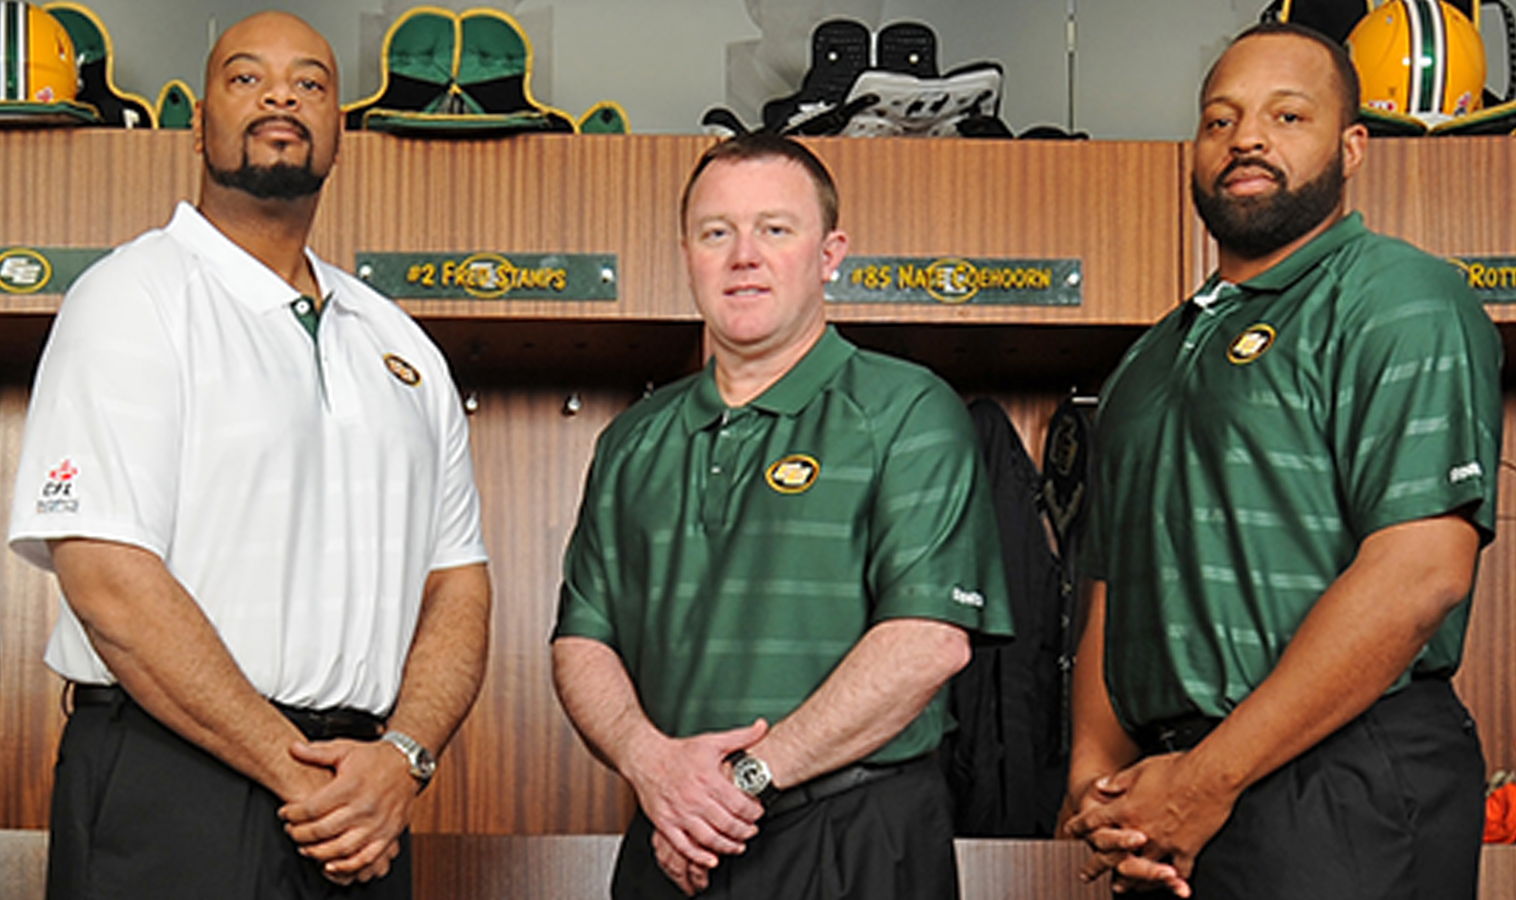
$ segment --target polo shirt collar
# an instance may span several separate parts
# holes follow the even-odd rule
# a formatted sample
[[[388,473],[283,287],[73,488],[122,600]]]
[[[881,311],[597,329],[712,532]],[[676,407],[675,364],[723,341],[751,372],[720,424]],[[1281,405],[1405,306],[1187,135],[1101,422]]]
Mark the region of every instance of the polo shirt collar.
[[[857,351],[856,347],[838,334],[833,326],[828,325],[814,346],[783,376],[749,404],[753,408],[780,415],[791,416],[798,414],[815,398],[835,374]],[[715,378],[715,363],[713,358],[699,376],[694,388],[687,395],[683,412],[685,424],[690,431],[697,431],[708,426],[727,412],[728,407],[719,392]]]
[[[1280,262],[1244,283],[1242,287],[1253,292],[1283,292],[1318,264],[1321,260],[1347,243],[1368,233],[1361,214],[1355,211],[1346,216]]]
[[[227,288],[226,292],[254,311],[263,312],[277,308],[285,308],[301,296],[300,292],[256,258],[235,243],[212,224],[191,204],[181,200],[164,232],[206,261]],[[304,251],[314,273],[320,293],[336,302],[335,297],[319,259],[307,246]]]

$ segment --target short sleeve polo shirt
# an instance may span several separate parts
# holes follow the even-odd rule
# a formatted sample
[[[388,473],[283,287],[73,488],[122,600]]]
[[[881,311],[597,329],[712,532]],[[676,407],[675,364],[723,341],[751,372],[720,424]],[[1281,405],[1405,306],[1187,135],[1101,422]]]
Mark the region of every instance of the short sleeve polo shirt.
[[[1106,674],[1117,714],[1128,727],[1190,714],[1224,716],[1269,674],[1315,600],[1349,566],[1365,536],[1390,525],[1464,509],[1488,541],[1493,533],[1501,431],[1500,344],[1495,328],[1454,267],[1399,241],[1374,234],[1353,213],[1270,270],[1239,286],[1209,283],[1201,294],[1215,294],[1208,306],[1189,301],[1152,328],[1129,351],[1104,389],[1098,421],[1090,574],[1107,582]],[[1458,666],[1469,607],[1465,598],[1414,663],[1415,672],[1448,674]]]
[[[716,388],[713,367],[656,393],[618,418],[600,437],[565,566],[556,636],[585,636],[608,644],[621,655],[651,720],[666,733],[681,736],[787,716],[813,692],[872,624],[891,618],[923,616],[994,634],[1010,634],[1011,623],[996,529],[970,420],[960,400],[946,385],[921,367],[855,348],[829,328],[807,355],[777,383],[744,408],[728,409]],[[949,720],[941,696],[871,760],[888,761],[917,756],[935,746]]]
[[[20,460],[9,532],[10,545],[27,560],[50,569],[47,540],[81,536],[139,546],[157,554],[199,604],[254,687],[270,699],[307,707],[347,706],[383,713],[395,700],[429,571],[485,560],[466,424],[443,357],[407,315],[366,285],[309,255],[326,305],[313,335],[296,316],[299,293],[218,231],[193,208],[181,203],[170,223],[120,248],[81,277],[62,304],[35,381]],[[113,680],[66,604],[47,650],[47,663],[66,678],[97,684]]]

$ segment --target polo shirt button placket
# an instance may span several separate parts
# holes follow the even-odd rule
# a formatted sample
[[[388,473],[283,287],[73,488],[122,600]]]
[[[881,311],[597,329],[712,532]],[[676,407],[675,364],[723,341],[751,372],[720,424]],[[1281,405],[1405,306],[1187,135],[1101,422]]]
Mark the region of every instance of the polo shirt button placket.
[[[735,417],[732,409],[722,413],[720,422],[715,431],[702,511],[702,522],[707,529],[719,529],[725,525],[727,503],[731,488],[731,460],[735,451],[736,440],[731,427]]]

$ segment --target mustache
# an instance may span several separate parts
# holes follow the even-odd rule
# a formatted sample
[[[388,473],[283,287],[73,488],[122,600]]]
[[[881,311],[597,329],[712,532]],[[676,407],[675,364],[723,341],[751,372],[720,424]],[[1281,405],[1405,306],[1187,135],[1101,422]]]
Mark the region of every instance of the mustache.
[[[1255,157],[1240,157],[1233,160],[1219,173],[1214,182],[1213,189],[1220,190],[1228,176],[1240,168],[1249,168],[1258,169],[1266,172],[1282,187],[1287,186],[1287,178],[1284,172],[1263,159]]]
[[[255,120],[249,124],[245,130],[245,136],[251,136],[264,126],[273,123],[279,123],[291,127],[305,142],[310,143],[310,134],[308,129],[303,123],[291,116],[279,114],[272,114]]]

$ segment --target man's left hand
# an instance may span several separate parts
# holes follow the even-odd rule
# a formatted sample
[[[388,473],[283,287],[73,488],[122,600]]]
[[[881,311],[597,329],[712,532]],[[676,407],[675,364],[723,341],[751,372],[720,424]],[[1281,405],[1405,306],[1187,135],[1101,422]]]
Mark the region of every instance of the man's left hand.
[[[1066,826],[1070,834],[1091,844],[1096,851],[1081,870],[1081,876],[1092,879],[1115,867],[1119,880],[1141,887],[1156,886],[1142,878],[1145,867],[1134,857],[1127,864],[1113,865],[1121,854],[1100,853],[1100,836],[1113,834],[1112,829],[1137,830],[1148,838],[1135,857],[1169,863],[1182,881],[1189,879],[1198,853],[1224,825],[1237,799],[1235,794],[1203,787],[1192,773],[1189,753],[1173,753],[1147,758],[1126,769],[1105,777],[1100,789],[1113,799],[1081,811]]]
[[[323,872],[334,881],[368,880],[386,873],[396,842],[408,824],[417,786],[403,754],[380,742],[341,740],[291,744],[291,755],[302,762],[332,769],[336,777],[326,787],[278,810],[290,837],[300,846],[302,854],[323,864]]]

